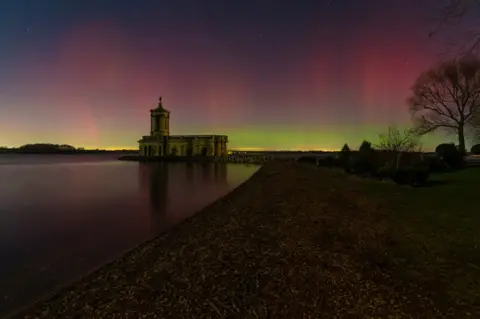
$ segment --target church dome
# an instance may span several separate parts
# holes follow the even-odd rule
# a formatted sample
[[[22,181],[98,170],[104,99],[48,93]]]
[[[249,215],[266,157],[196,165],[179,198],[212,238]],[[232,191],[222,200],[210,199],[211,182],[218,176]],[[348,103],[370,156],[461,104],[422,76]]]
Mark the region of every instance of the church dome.
[[[159,97],[159,99],[157,107],[151,111],[155,111],[157,113],[162,113],[160,112],[166,113],[170,113],[170,111],[169,111],[163,107],[162,101],[162,97]]]

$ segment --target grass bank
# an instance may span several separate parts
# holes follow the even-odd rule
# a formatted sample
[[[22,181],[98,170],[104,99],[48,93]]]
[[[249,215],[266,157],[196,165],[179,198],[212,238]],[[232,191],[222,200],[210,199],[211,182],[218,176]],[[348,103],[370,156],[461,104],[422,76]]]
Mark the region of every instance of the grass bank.
[[[447,273],[457,265],[456,255],[441,243],[446,236],[452,249],[457,245],[466,253],[464,263],[477,263],[466,254],[476,249],[469,235],[454,235],[467,225],[473,230],[470,217],[451,222],[456,216],[447,209],[448,217],[443,217],[444,237],[433,235],[442,233],[431,222],[443,219],[435,217],[434,208],[416,200],[417,192],[441,192],[441,188],[409,189],[389,184],[360,181],[333,171],[303,165],[269,163],[233,192],[167,233],[131,252],[45,302],[36,305],[20,314],[16,318],[281,318],[373,318],[439,317],[449,314],[461,318],[476,314],[474,307],[479,298],[463,278],[448,285],[448,277],[467,275]],[[465,266],[472,281],[479,278],[475,268]],[[458,290],[452,294],[452,285]]]
[[[458,309],[464,309],[466,313],[476,312],[476,317],[480,317],[480,211],[479,207],[480,193],[480,167],[473,167],[455,172],[431,175],[431,186],[422,188],[402,187],[386,182],[379,182],[348,177],[349,187],[358,189],[369,198],[376,198],[378,203],[386,210],[389,223],[394,226],[392,236],[398,244],[393,252],[397,261],[403,261],[404,276],[414,278],[433,294],[438,291],[437,297],[443,298],[445,302]]]

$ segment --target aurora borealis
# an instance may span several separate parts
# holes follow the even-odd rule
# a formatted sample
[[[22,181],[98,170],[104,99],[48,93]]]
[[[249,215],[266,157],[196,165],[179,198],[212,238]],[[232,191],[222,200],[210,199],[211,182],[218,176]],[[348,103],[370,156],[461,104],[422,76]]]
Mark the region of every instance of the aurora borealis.
[[[228,134],[231,148],[288,149],[339,149],[346,142],[356,148],[364,138],[374,141],[390,124],[409,125],[410,120],[405,100],[417,75],[436,62],[445,44],[442,38],[429,39],[427,35],[432,28],[428,1],[412,0],[359,1],[353,0],[311,1],[245,0],[241,1],[209,0],[135,1],[65,1],[3,0],[0,12],[0,145],[11,146],[37,142],[65,143],[85,148],[135,148],[137,139],[149,133],[149,109],[155,107],[159,95],[163,96],[164,106],[171,111],[171,134]],[[422,139],[426,150],[442,141],[456,141],[454,136],[437,135]]]

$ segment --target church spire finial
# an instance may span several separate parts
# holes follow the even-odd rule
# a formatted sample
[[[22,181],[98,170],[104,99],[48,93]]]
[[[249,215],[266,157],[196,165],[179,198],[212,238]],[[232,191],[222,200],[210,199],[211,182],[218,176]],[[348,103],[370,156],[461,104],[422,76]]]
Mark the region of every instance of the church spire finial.
[[[158,99],[158,104],[156,108],[156,110],[162,110],[164,112],[168,112],[163,106],[162,102],[162,98],[161,95]]]
[[[162,97],[160,96],[158,100],[158,103],[157,108],[163,109],[162,101]]]

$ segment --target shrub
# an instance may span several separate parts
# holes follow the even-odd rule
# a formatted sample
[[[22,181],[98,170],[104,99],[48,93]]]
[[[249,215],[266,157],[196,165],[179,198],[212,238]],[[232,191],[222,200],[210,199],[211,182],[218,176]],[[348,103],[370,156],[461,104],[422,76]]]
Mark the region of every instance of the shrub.
[[[367,155],[358,153],[351,157],[349,163],[348,167],[351,172],[357,175],[364,176],[373,176],[378,169],[373,156],[371,154]]]
[[[359,149],[358,154],[362,160],[374,162],[376,153],[375,151],[372,147],[370,142],[366,141],[363,141]]]
[[[349,163],[349,161],[351,156],[351,152],[349,146],[346,144],[345,143],[341,150],[338,154],[338,157],[334,164],[334,166],[339,167],[346,168]]]
[[[319,158],[317,161],[317,165],[321,167],[327,167],[331,168],[334,167],[335,160],[333,156],[328,156],[324,158]]]
[[[409,181],[413,178],[411,176],[412,174],[404,169],[397,169],[399,170],[395,170],[391,177],[392,180],[396,183],[400,185],[407,185],[411,182]]]
[[[394,171],[391,177],[394,182],[400,185],[421,186],[426,184],[428,180],[430,173],[427,167],[421,166],[410,167],[399,169]]]
[[[429,172],[428,168],[419,168],[415,170],[414,169],[415,175],[415,181],[414,185],[423,186],[421,185],[426,185],[428,181],[430,176],[430,170]]]
[[[426,156],[424,159],[422,164],[423,164],[428,168],[431,173],[443,173],[451,171],[451,168],[443,159],[436,155],[437,156]]]
[[[381,180],[388,178],[391,178],[393,174],[395,171],[394,167],[393,167],[390,165],[384,165],[377,170],[375,174],[375,177]]]
[[[353,173],[357,175],[364,176],[374,176],[379,167],[377,159],[378,155],[372,147],[370,142],[366,141],[363,141],[357,153],[350,157],[348,162],[349,170]]]
[[[471,153],[475,155],[480,155],[480,144],[475,144],[477,145],[473,145],[471,149]]]
[[[341,150],[341,152],[347,153],[350,152],[350,148],[349,148],[348,144],[345,143]]]
[[[350,163],[349,163],[344,167],[344,171],[348,174],[352,174],[353,173]]]
[[[305,163],[315,165],[317,165],[317,158],[314,156],[310,156],[306,155],[308,156],[302,156],[296,161],[299,163]]]
[[[444,160],[446,164],[447,164],[452,168],[459,168],[463,167],[463,164],[464,160],[462,155],[458,150],[456,146],[452,143],[448,144],[449,143],[443,143],[445,144],[441,144],[436,147],[435,151],[440,158]]]
[[[372,145],[371,143],[365,140],[361,143],[361,144],[359,148],[359,152],[361,153],[363,152],[367,152],[373,150]]]
[[[341,156],[338,156],[333,158],[333,167],[338,168],[344,168],[348,165],[345,162],[349,163],[344,159],[339,157]]]

